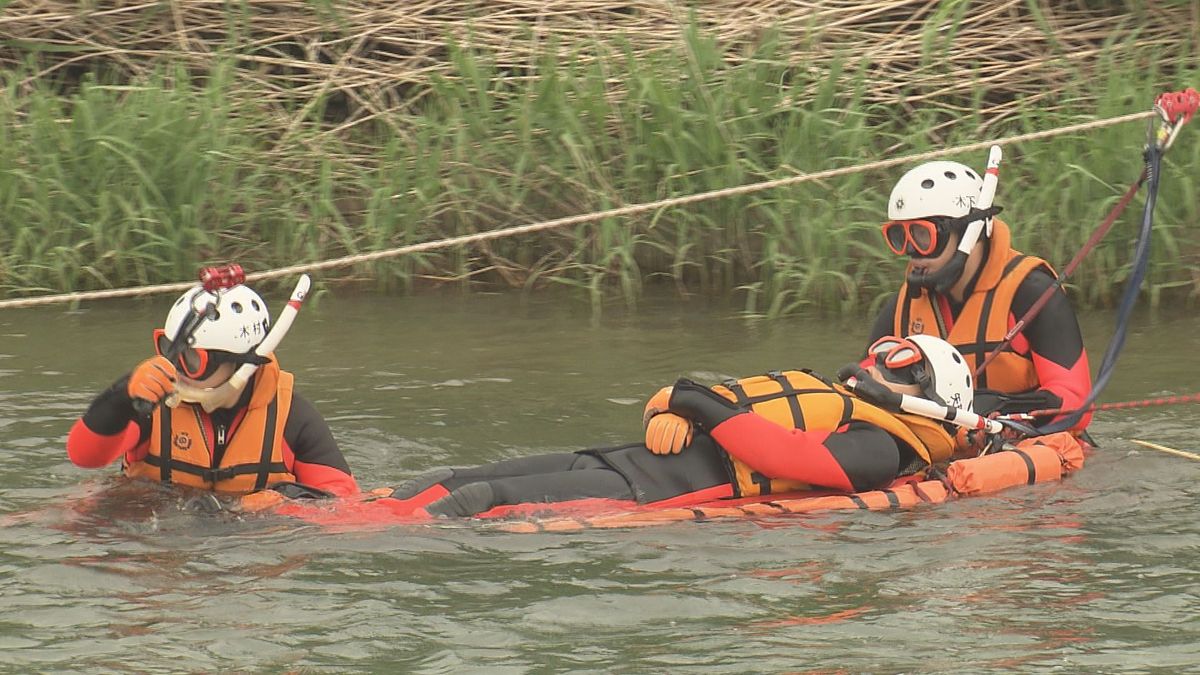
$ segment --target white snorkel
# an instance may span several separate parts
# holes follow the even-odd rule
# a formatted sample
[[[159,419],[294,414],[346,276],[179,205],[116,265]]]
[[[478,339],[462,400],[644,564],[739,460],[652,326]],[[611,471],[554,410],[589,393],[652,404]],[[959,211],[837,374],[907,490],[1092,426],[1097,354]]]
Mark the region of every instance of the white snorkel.
[[[1001,147],[993,145],[990,149],[978,203],[977,208],[984,211],[991,209],[998,185],[999,167],[1002,157]],[[960,254],[964,257],[970,254],[983,232],[990,238],[993,228],[993,219],[991,215],[968,224],[957,250],[956,255]]]
[[[165,403],[170,407],[175,407],[182,401],[199,404],[205,411],[210,413],[217,409],[231,406],[236,403],[247,383],[259,367],[258,363],[243,363],[229,379],[217,387],[201,389],[179,382],[176,391],[166,399]],[[288,332],[311,287],[311,278],[305,274],[300,277],[287,304],[265,337],[254,350],[254,354],[265,359],[276,349]]]
[[[990,434],[998,433],[1003,430],[1003,426],[999,421],[985,417],[971,411],[943,405],[931,400],[919,397],[901,394],[900,408],[905,412],[954,424],[960,427],[973,430],[982,430]]]
[[[982,430],[989,434],[999,433],[1005,427],[997,420],[988,418],[971,411],[941,404],[929,399],[905,394],[893,393],[896,398],[890,401],[904,412],[953,424],[971,430]],[[851,376],[843,384],[853,392],[858,384],[857,377]]]

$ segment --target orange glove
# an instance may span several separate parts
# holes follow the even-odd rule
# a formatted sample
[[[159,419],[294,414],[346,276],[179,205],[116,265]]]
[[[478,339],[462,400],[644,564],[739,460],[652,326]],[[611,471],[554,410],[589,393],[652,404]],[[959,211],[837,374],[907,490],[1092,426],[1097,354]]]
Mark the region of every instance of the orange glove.
[[[652,417],[668,410],[669,400],[673,389],[670,385],[662,388],[649,399],[645,407],[642,421],[645,428],[648,425]]]
[[[140,363],[134,370],[129,380],[127,391],[130,397],[135,400],[140,399],[156,404],[175,390],[175,385],[177,373],[173,364],[163,356],[155,356]]]
[[[661,413],[651,418],[646,428],[645,444],[653,452],[660,455],[671,454],[677,454],[691,443],[693,433],[691,421],[672,413]]]
[[[691,421],[667,411],[672,388],[668,386],[661,389],[648,401],[644,410],[643,421],[646,430],[645,445],[656,454],[676,454],[689,445],[693,434]]]

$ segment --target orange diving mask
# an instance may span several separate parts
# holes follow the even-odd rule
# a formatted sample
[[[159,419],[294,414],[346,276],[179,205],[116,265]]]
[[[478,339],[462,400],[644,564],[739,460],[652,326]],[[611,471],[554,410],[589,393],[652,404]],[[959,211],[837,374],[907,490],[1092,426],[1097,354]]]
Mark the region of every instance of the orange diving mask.
[[[906,339],[886,336],[879,339],[869,347],[868,353],[875,356],[878,362],[890,370],[895,370],[912,365],[922,360],[922,354],[915,344]]]
[[[919,348],[911,340],[890,336],[886,336],[877,340],[868,350],[868,355],[875,357],[875,364],[881,377],[889,382],[905,385],[916,385],[927,397],[932,383],[931,373]]]
[[[187,346],[173,359],[173,365],[191,380],[203,380],[212,375],[221,364],[228,362],[237,362],[237,358],[227,352]],[[156,354],[165,356],[170,346],[171,341],[162,328],[153,330],[153,337]]]
[[[917,219],[913,220],[899,220],[886,222],[880,227],[890,250],[897,255],[909,255],[917,257],[936,257],[944,249],[947,238],[947,228],[932,219]]]

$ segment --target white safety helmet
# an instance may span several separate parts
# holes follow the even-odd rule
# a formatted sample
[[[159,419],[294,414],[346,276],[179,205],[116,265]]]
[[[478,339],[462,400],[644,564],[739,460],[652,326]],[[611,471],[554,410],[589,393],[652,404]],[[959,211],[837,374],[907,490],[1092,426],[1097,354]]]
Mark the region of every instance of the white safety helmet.
[[[921,389],[923,397],[947,406],[970,411],[973,405],[973,382],[972,373],[965,360],[954,346],[942,339],[928,335],[911,335],[903,339],[890,336],[882,337],[870,347],[869,352],[874,357],[881,376],[889,382],[916,385]]]
[[[921,350],[925,365],[925,374],[928,382],[924,384],[924,394],[929,398],[950,407],[971,411],[973,406],[973,381],[972,372],[964,358],[956,348],[943,339],[929,335],[910,335],[907,339]]]
[[[215,294],[206,291],[198,285],[185,292],[174,304],[165,319],[164,332],[167,337],[174,337],[187,317],[197,311],[202,311],[210,303],[216,303],[216,313],[199,324],[187,346],[197,348],[222,351],[237,354],[248,354],[265,338],[270,326],[270,317],[266,303],[256,292],[241,284],[220,290]]]
[[[967,215],[978,203],[983,183],[981,176],[969,167],[961,163],[949,161],[932,161],[920,165],[910,170],[901,177],[894,187],[889,198],[888,214],[889,220],[913,220],[939,216],[951,218],[959,218]]]

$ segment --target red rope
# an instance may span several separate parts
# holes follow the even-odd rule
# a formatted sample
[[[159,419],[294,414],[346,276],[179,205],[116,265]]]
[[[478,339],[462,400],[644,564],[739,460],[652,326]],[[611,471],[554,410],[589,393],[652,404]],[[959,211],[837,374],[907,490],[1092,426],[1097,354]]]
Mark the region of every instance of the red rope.
[[[1087,412],[1148,407],[1185,403],[1193,403],[1200,402],[1200,392],[1191,394],[1171,396],[1131,401],[1097,404],[1089,408]],[[1057,408],[1031,411],[1028,415],[1034,417],[1059,415],[1065,413],[1075,411],[1071,408]]]
[[[1140,188],[1148,176],[1147,170],[1143,169],[1141,175],[1127,190],[1121,199],[1074,257],[1063,270],[1056,283],[1049,286],[1029,309],[1012,327],[993,351],[989,353],[977,367],[974,374],[978,379],[986,368],[1039,313],[1070,276],[1086,256],[1105,236]]]

